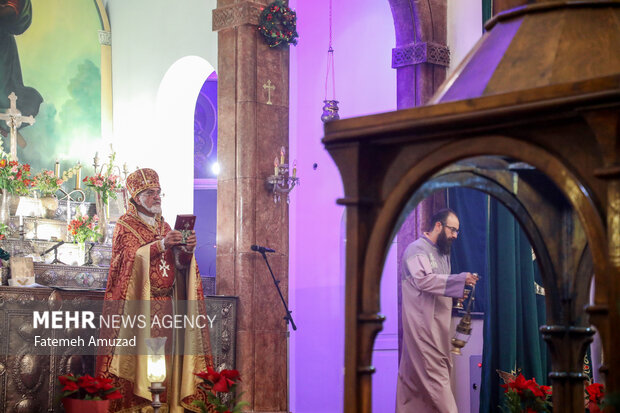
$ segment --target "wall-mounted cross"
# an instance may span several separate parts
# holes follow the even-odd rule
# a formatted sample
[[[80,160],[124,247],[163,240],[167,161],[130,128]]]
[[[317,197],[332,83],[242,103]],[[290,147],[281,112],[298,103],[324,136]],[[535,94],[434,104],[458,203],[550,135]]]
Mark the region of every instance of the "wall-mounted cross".
[[[263,84],[263,89],[267,89],[268,91],[268,101],[265,103],[268,105],[272,105],[271,96],[271,91],[274,90],[275,90],[275,85],[272,85],[270,80],[268,80],[267,84]]]
[[[4,113],[0,113],[0,120],[4,120],[10,129],[10,154],[12,160],[17,161],[17,130],[24,122],[31,125],[35,123],[35,120],[33,116],[22,116],[21,112],[17,109],[16,102],[18,98],[13,91],[8,97],[10,101],[10,108]]]

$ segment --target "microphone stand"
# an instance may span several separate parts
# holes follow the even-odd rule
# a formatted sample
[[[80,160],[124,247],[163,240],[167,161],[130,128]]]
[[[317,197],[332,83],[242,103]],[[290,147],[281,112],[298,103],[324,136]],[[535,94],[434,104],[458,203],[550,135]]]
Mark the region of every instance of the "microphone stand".
[[[40,253],[41,257],[45,256],[45,255],[53,250],[54,252],[54,260],[50,263],[53,264],[57,264],[67,265],[59,260],[58,259],[58,247],[59,247],[65,243],[64,241],[60,241],[55,245],[50,248],[41,254]]]
[[[88,250],[86,254],[88,258],[84,265],[87,266],[93,265],[92,250],[96,244],[93,242],[90,243],[90,247]]]
[[[268,268],[275,286],[278,292],[286,312],[286,316],[284,318],[288,325],[289,321],[293,329],[294,330],[298,330],[296,326],[291,315],[292,311],[289,310],[279,286],[280,281],[276,279],[268,261],[265,251],[259,250],[258,252],[262,255]]]

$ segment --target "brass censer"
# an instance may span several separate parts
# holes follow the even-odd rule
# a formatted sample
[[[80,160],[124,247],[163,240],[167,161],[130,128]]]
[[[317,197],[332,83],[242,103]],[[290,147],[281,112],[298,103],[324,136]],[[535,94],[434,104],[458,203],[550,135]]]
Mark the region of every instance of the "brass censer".
[[[473,303],[475,300],[475,285],[471,287],[470,298],[467,305],[466,314],[462,318],[458,324],[456,328],[456,332],[454,336],[451,341],[452,347],[451,353],[457,355],[461,355],[461,349],[466,345],[469,340],[471,336],[472,329],[471,316],[471,311]]]

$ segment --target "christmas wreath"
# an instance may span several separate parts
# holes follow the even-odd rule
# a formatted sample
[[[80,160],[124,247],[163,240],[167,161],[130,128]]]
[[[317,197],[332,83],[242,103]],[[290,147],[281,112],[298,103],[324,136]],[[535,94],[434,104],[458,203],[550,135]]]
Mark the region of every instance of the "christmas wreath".
[[[296,45],[298,34],[296,30],[296,13],[292,10],[281,0],[277,0],[265,7],[260,16],[258,30],[263,36],[267,44],[271,47],[277,47],[291,44]]]

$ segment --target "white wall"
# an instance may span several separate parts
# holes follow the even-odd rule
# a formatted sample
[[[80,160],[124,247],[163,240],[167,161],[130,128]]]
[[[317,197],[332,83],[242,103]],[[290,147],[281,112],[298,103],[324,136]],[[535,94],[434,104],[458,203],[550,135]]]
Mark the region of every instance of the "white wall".
[[[451,60],[449,72],[453,71],[454,69],[466,55],[482,35],[482,0],[448,0],[448,25],[447,29],[448,41],[448,47],[450,48]]]
[[[216,0],[187,0],[177,3],[160,0],[106,0],[105,4],[110,19],[112,38],[113,106],[114,126],[113,137],[108,138],[113,142],[121,163],[126,161],[131,171],[137,166],[155,168],[159,173],[163,191],[166,195],[163,204],[165,219],[173,222],[175,214],[191,212],[193,207],[193,109],[202,83],[209,74],[208,69],[217,65],[217,33],[211,31],[211,10],[216,7]],[[188,71],[169,70],[178,60]],[[195,56],[194,64],[187,64],[186,56]],[[167,80],[162,89],[168,90],[162,94],[160,87],[168,72]],[[202,72],[207,72],[203,79],[199,79]]]
[[[290,303],[300,330],[291,333],[290,373],[291,381],[291,410],[297,412],[342,412],[344,345],[344,282],[341,257],[335,252],[341,250],[341,221],[343,209],[335,204],[336,199],[344,195],[337,168],[320,142],[323,132],[320,117],[324,94],[329,27],[329,0],[310,1],[292,0],[290,4],[298,13],[299,46],[291,48],[290,145],[291,159],[297,159],[301,185],[292,192],[290,212]],[[395,46],[394,25],[388,1],[364,0],[333,0],[333,22],[336,77],[336,97],[340,102],[340,113],[343,118],[396,110],[396,72],[391,67],[391,49]],[[374,362],[380,366],[373,380],[384,384],[373,393],[373,404],[393,407],[397,372],[397,352],[394,346],[396,285],[382,288],[382,309],[390,318],[377,342]],[[481,34],[481,0],[450,0],[448,8],[450,22],[448,34],[453,66],[463,57]],[[396,279],[395,254],[391,253],[384,272],[384,284],[393,284]],[[386,391],[390,384],[385,380],[393,380],[394,390]],[[315,396],[318,382],[321,388],[321,397]]]
[[[342,184],[337,168],[322,144],[323,125],[320,119],[323,106],[327,52],[329,40],[329,0],[306,1],[298,0],[290,3],[297,11],[299,39],[298,47],[291,47],[290,145],[291,159],[297,159],[301,185],[293,191],[290,209],[290,250],[289,299],[299,330],[291,333],[291,410],[297,413],[341,412],[343,400],[344,336],[344,280],[341,257],[341,222],[344,209],[336,205],[336,199],[343,196]],[[340,102],[341,118],[393,110],[396,108],[396,73],[391,67],[391,48],[395,46],[394,26],[388,1],[372,0],[333,0],[333,23],[335,58],[336,97]]]

